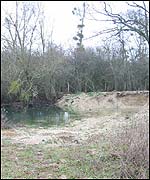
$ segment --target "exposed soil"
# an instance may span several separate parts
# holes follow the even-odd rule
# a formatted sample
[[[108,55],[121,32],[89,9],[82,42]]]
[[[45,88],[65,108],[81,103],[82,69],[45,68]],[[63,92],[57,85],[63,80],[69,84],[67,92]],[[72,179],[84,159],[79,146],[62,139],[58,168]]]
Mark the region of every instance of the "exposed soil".
[[[67,95],[62,98],[57,104],[58,105],[63,108],[71,107],[75,110],[79,112],[100,111],[98,110],[109,108],[116,110],[119,109],[124,109],[138,107],[143,106],[148,100],[149,95],[149,91],[127,91],[123,92],[105,92],[93,93],[92,96],[87,94],[83,93],[77,96]]]
[[[95,93],[94,95],[90,96],[84,93],[76,96],[68,95],[64,96],[57,104],[61,107],[70,107],[79,112],[86,114],[86,116],[79,121],[74,121],[70,124],[65,127],[54,127],[43,129],[45,128],[35,128],[19,127],[7,130],[2,130],[1,137],[2,138],[11,140],[13,143],[30,144],[37,144],[42,143],[48,146],[61,146],[80,145],[89,143],[92,141],[96,141],[103,137],[110,136],[119,131],[120,127],[137,120],[142,118],[148,120],[149,114],[149,103],[148,99],[149,95],[149,92],[114,92],[108,93],[104,92],[99,94]]]

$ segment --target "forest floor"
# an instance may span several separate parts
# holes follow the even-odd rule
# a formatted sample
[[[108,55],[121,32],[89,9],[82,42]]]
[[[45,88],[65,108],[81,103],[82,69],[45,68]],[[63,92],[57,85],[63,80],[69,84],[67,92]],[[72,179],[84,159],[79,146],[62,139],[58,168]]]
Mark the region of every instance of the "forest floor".
[[[112,92],[84,93],[73,95],[70,94],[63,97],[57,104],[60,107],[77,112],[81,117],[81,119],[72,121],[64,127],[56,127],[46,128],[42,127],[38,128],[28,127],[18,127],[10,129],[1,130],[1,145],[2,169],[1,178],[11,179],[22,178],[30,178],[32,179],[43,178],[56,179],[54,178],[62,179],[73,178],[77,179],[92,178],[96,179],[98,178],[102,179],[109,178],[119,178],[119,160],[113,156],[113,149],[111,149],[111,141],[121,129],[121,127],[131,124],[139,118],[148,118],[149,105],[148,98],[150,93],[145,91],[143,92]]]

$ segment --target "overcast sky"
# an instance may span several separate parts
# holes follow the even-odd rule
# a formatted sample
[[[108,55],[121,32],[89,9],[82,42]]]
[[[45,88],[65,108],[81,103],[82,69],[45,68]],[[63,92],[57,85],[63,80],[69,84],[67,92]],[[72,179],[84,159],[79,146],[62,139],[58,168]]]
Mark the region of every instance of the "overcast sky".
[[[53,38],[55,43],[57,44],[61,44],[66,47],[73,46],[77,43],[71,38],[76,35],[77,29],[78,31],[77,26],[79,22],[79,17],[72,15],[72,11],[74,7],[82,7],[83,1],[41,1],[41,3],[44,9],[45,19],[45,27],[47,32],[50,33],[50,32],[53,26]],[[84,33],[84,37],[87,38],[91,36],[96,32],[100,31],[110,26],[110,22],[98,22],[86,19],[85,22]],[[1,23],[5,22],[4,21],[5,14],[4,10],[9,12],[10,13],[14,11],[16,1],[1,1]],[[127,6],[125,1],[107,1],[111,6],[113,10],[113,12],[117,13],[121,13],[126,12],[128,6]],[[101,37],[97,38],[95,38],[84,41],[84,45],[87,46],[91,46],[98,45],[100,41]],[[89,4],[93,4],[94,6],[100,10],[102,10],[103,6],[102,2],[94,1],[96,2],[92,1],[93,2],[88,1]],[[100,15],[95,17],[102,19],[107,19]],[[140,2],[136,1],[138,2],[136,3],[142,3]],[[147,3],[148,5],[148,0]]]

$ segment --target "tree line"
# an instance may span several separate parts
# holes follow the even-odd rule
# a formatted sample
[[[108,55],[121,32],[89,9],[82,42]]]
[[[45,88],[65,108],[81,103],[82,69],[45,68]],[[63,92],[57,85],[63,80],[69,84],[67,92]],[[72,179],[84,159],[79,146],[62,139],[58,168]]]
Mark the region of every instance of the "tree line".
[[[126,44],[127,44],[124,35],[125,28],[116,35],[115,40],[109,39],[105,41],[98,47],[92,47],[84,48],[84,34],[82,30],[84,26],[82,16],[81,20],[82,23],[77,26],[80,30],[79,37],[79,42],[76,48],[69,48],[66,50],[61,46],[54,43],[46,37],[44,33],[43,18],[41,11],[37,5],[36,10],[32,3],[30,6],[27,2],[22,5],[22,13],[20,18],[18,3],[16,1],[16,14],[14,18],[10,13],[5,19],[5,27],[8,34],[2,35],[3,45],[1,52],[1,97],[2,103],[6,103],[18,101],[24,102],[25,104],[29,104],[29,102],[36,100],[44,100],[54,102],[58,98],[65,93],[72,93],[98,91],[111,91],[115,90],[119,91],[134,90],[149,90],[149,54],[147,45],[145,43],[145,38],[139,34],[135,36],[137,40],[137,47],[127,49]],[[33,47],[36,43],[40,45],[41,49]],[[85,18],[85,3],[84,8],[83,18]],[[109,16],[110,15],[106,9],[106,4],[105,6],[105,10]],[[77,36],[73,38],[77,41]]]

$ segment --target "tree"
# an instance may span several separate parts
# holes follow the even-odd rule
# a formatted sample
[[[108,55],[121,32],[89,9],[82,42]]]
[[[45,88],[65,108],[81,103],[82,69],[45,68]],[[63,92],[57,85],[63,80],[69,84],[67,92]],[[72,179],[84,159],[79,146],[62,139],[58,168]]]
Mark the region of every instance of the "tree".
[[[41,14],[40,9],[38,4],[34,4],[29,2],[16,2],[16,11],[15,16],[14,18],[12,14],[8,13],[6,18],[5,19],[5,27],[8,33],[9,34],[4,34],[2,35],[3,39],[3,41],[7,43],[7,46],[11,51],[14,56],[15,57],[11,58],[13,63],[17,63],[20,68],[20,69],[17,74],[13,81],[10,82],[10,93],[16,93],[16,91],[21,94],[20,95],[20,99],[26,102],[27,103],[32,95],[33,87],[32,78],[31,63],[31,59],[33,44],[33,40],[35,43],[36,36],[36,32],[39,18]],[[19,89],[14,88],[19,86]]]
[[[91,38],[100,35],[104,33],[112,33],[113,31],[113,36],[115,36],[122,32],[134,32],[143,37],[147,42],[149,45],[149,12],[147,9],[145,2],[143,0],[143,5],[140,5],[134,2],[131,3],[133,4],[127,3],[129,6],[135,8],[131,10],[130,10],[125,14],[123,15],[115,13],[112,12],[112,9],[110,5],[108,11],[108,6],[106,2],[104,2],[104,12],[99,11],[97,8],[93,8],[94,12],[105,15],[107,17],[110,19],[105,21],[111,21],[114,25],[114,27],[109,29],[104,30],[97,33],[93,36],[89,37]],[[98,21],[96,18],[92,18],[94,19]],[[132,33],[131,34],[132,36]]]
[[[78,40],[80,42],[77,42],[77,46],[80,47],[82,46],[82,42],[84,37],[83,33],[83,29],[85,26],[84,22],[86,13],[87,6],[86,8],[86,4],[84,1],[83,5],[83,9],[82,11],[79,7],[77,10],[76,6],[73,11],[72,10],[73,15],[79,16],[80,17],[80,21],[81,23],[77,25],[78,30],[80,30],[76,33],[78,34],[72,38],[76,41]]]

